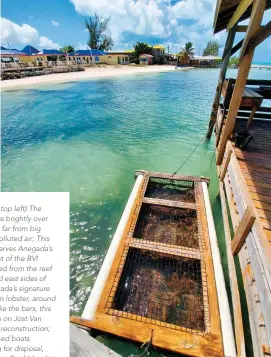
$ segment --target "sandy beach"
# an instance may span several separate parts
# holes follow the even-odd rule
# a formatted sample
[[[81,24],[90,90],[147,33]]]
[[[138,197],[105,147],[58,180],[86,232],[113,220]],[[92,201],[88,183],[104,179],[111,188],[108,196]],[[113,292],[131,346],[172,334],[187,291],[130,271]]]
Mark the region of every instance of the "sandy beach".
[[[162,65],[164,66],[122,66],[118,67],[110,66],[104,67],[86,68],[84,72],[80,72],[62,73],[31,77],[9,80],[1,81],[1,90],[10,90],[24,88],[28,88],[37,87],[37,85],[41,84],[58,83],[62,83],[74,81],[87,80],[117,76],[136,75],[136,74],[153,73],[163,72],[175,70],[174,66]]]

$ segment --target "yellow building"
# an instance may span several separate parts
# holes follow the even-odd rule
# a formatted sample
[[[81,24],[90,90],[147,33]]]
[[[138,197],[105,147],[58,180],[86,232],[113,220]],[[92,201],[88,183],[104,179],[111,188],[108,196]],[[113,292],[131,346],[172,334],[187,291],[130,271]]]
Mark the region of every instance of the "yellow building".
[[[165,46],[161,45],[155,45],[151,48],[153,48],[153,54],[154,56],[158,56],[165,55]]]
[[[130,51],[108,51],[105,55],[107,63],[112,65],[123,64],[129,64],[130,62],[130,55],[132,51],[132,50]]]

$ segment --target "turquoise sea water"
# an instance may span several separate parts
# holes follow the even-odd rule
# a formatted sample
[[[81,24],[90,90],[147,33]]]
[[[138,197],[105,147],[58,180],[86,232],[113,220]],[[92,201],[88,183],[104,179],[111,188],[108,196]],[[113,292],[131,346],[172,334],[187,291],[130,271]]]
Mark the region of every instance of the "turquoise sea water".
[[[101,265],[122,212],[134,183],[134,170],[139,169],[168,172],[174,172],[205,134],[219,73],[217,69],[201,69],[184,72],[178,71],[156,74],[148,74],[57,85],[51,84],[41,88],[7,92],[2,94],[2,191],[67,191],[71,192],[70,269],[71,277],[70,308],[72,314],[80,314],[83,308]],[[211,178],[210,193],[223,263],[226,263],[219,202],[216,198],[217,183],[213,140],[209,141],[204,140],[182,170],[182,174],[203,175]],[[125,357],[136,352],[136,345],[116,338],[107,336],[103,341]],[[271,78],[271,73],[267,71],[252,70],[251,78]],[[228,76],[235,77],[236,71],[231,69]],[[151,356],[160,356],[155,351]]]

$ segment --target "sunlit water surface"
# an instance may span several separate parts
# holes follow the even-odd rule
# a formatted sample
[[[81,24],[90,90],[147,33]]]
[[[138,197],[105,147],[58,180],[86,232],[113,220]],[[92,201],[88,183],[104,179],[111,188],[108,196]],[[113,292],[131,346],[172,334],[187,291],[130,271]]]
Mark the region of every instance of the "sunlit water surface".
[[[179,71],[157,74],[148,74],[57,85],[52,84],[36,89],[22,90],[3,93],[2,98],[2,191],[70,191],[71,206],[70,221],[70,308],[72,314],[80,314],[85,304],[99,270],[131,190],[134,183],[134,170],[141,169],[174,173],[205,134],[219,73],[217,69],[195,70],[184,72]],[[226,262],[219,202],[216,198],[217,184],[213,140],[207,141],[203,140],[194,154],[182,168],[181,173],[193,175],[207,176],[211,178],[210,193],[224,267]],[[136,346],[131,343],[109,336],[102,338],[105,343],[124,356],[128,356],[136,351]],[[271,79],[271,74],[266,71],[252,70],[251,78]],[[231,70],[228,76],[235,77],[237,71]],[[158,352],[153,352],[151,356],[159,356]]]

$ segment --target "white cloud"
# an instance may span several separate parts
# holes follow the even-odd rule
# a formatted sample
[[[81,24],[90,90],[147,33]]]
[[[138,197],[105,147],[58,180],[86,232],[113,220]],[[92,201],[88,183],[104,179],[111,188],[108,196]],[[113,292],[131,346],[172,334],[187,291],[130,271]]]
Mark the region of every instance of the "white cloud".
[[[110,28],[116,47],[125,43],[125,33],[127,32],[148,37],[156,37],[165,44],[170,43],[175,44],[174,48],[180,44],[190,39],[195,41],[195,45],[199,44],[203,47],[202,41],[206,44],[209,38],[205,40],[202,35],[204,32],[208,37],[212,37],[212,26],[213,16],[216,0],[183,0],[172,5],[169,0],[90,0],[70,0],[77,12],[85,16],[92,16],[95,12],[102,15],[111,17]]]
[[[58,27],[60,26],[60,23],[56,21],[52,20],[51,23],[53,26]]]
[[[44,36],[40,36],[37,30],[30,25],[26,24],[19,25],[5,18],[1,18],[1,39],[3,46],[8,40],[12,48],[16,46],[20,47],[30,44],[40,49],[47,48],[59,48],[60,46],[56,43]]]

